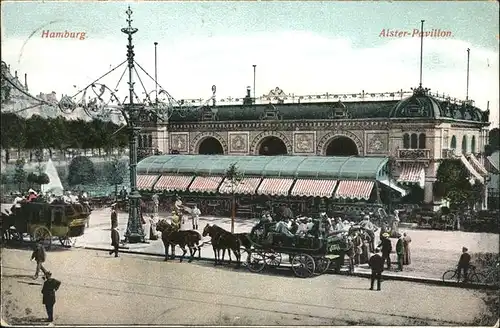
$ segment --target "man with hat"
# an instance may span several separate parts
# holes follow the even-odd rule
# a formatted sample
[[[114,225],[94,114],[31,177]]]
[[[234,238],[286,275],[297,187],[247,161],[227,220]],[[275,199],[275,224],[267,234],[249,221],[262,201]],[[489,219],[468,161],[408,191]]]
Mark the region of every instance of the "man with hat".
[[[57,291],[61,284],[61,282],[53,278],[51,272],[46,272],[46,279],[43,285],[41,293],[43,294],[43,303],[45,306],[48,317],[48,321],[51,322],[53,321],[53,312],[54,306],[56,302],[55,291]]]
[[[172,215],[171,222],[173,229],[176,231],[180,230],[181,225],[180,218],[176,211],[172,211]]]
[[[34,279],[36,280],[38,278],[39,272],[41,269],[45,276],[46,276],[48,271],[44,268],[43,263],[45,262],[46,258],[46,252],[41,240],[39,240],[35,246],[31,258],[31,260],[35,260],[37,264],[36,266],[36,270],[35,274],[33,278]]]
[[[392,251],[392,244],[389,238],[389,232],[388,234],[387,232],[382,234],[382,238],[378,246],[376,247],[381,248],[382,256],[384,262],[387,261],[387,269],[391,269],[391,263],[390,254]]]
[[[113,203],[111,206],[111,229],[118,227],[118,219],[116,209],[116,203]]]
[[[377,248],[375,250],[375,254],[371,256],[368,262],[369,265],[371,269],[371,281],[370,290],[373,290],[375,279],[377,282],[377,290],[380,291],[381,289],[381,276],[383,271],[384,261],[384,260],[380,254],[380,250],[381,249]]]
[[[464,278],[464,282],[468,282],[468,272],[470,265],[471,257],[469,253],[468,254],[468,249],[467,247],[463,247],[461,256],[460,256],[457,268],[458,274],[458,281],[460,281],[462,270],[463,272]]]
[[[403,267],[404,249],[404,239],[403,235],[400,235],[396,244],[396,249],[397,259],[398,269],[399,271],[403,271]]]
[[[114,253],[115,253],[115,257],[118,257],[118,253],[120,240],[120,236],[117,225],[111,229],[111,246],[113,246],[113,251],[112,249],[109,253],[109,255],[112,255]]]

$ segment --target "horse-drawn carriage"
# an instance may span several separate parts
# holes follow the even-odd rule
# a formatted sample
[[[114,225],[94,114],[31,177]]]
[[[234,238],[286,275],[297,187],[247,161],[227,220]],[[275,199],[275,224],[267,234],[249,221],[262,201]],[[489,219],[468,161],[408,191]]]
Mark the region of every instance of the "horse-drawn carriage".
[[[354,248],[351,239],[346,235],[340,237],[336,236],[329,236],[319,234],[315,236],[308,235],[304,236],[288,236],[281,233],[268,232],[264,233],[258,228],[252,231],[248,236],[252,246],[247,252],[247,267],[252,272],[261,272],[266,267],[276,268],[282,264],[283,258],[283,254],[288,255],[288,260],[294,273],[298,277],[305,278],[310,277],[315,274],[324,274],[329,268],[331,263],[335,262],[338,271],[343,263],[346,254]]]
[[[54,203],[41,202],[34,202],[22,203],[20,208],[13,208],[11,214],[2,213],[2,238],[24,240],[24,236],[28,235],[31,241],[41,241],[47,249],[50,249],[53,237],[57,237],[63,246],[70,246],[74,244],[74,238],[78,237],[83,235],[90,212],[88,207],[78,203],[66,203],[62,202]]]

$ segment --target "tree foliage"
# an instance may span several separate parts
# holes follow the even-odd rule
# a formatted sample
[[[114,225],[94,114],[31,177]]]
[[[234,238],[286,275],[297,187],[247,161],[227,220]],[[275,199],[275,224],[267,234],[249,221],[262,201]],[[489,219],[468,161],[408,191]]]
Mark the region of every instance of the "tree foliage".
[[[93,162],[86,157],[82,156],[76,156],[71,162],[68,168],[68,185],[73,186],[83,184],[92,184],[96,182],[96,174]]]
[[[450,207],[456,208],[465,206],[467,205],[472,206],[482,198],[482,186],[480,182],[476,181],[472,184],[469,178],[469,173],[461,161],[454,159],[446,159],[441,162],[437,172],[437,181],[434,185],[434,191],[436,196],[450,200]]]
[[[242,181],[243,177],[242,173],[239,170],[236,163],[233,163],[229,165],[228,169],[226,169],[224,177],[231,183],[232,189],[232,193],[234,193],[234,188]]]
[[[15,171],[13,179],[15,183],[17,183],[20,191],[22,189],[22,185],[26,182],[27,175],[26,171],[24,167],[25,163],[24,159],[18,159],[16,162],[15,167]]]
[[[124,179],[123,178],[127,171],[127,167],[125,162],[120,161],[118,158],[114,158],[111,162],[107,163],[106,162],[105,170],[106,178],[107,182],[111,185],[117,185],[122,184]]]
[[[493,128],[493,129],[489,131],[488,140],[488,145],[486,145],[485,149],[485,153],[487,156],[491,155],[494,151],[499,150],[500,150],[500,129],[498,128]]]
[[[115,134],[114,133],[121,127],[113,123],[100,120],[86,121],[80,119],[76,120],[67,120],[63,117],[49,118],[43,118],[37,115],[33,115],[28,120],[12,113],[0,113],[1,131],[1,147],[6,150],[11,149],[49,149],[64,150],[69,148],[82,149],[101,149],[110,150],[114,148],[124,148],[128,143],[127,129],[122,129]]]

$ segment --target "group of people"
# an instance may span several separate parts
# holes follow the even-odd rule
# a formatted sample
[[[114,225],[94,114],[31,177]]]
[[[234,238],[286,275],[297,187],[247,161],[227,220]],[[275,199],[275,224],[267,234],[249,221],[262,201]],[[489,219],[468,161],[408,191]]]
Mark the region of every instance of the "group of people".
[[[411,238],[406,232],[400,235],[396,243],[395,252],[396,250],[398,269],[399,271],[403,271],[403,266],[411,264],[411,253],[410,248]],[[392,243],[390,237],[389,233],[385,232],[386,233],[382,233],[378,247],[381,251],[383,260],[387,265],[387,269],[391,269],[391,259],[390,255],[393,251]]]

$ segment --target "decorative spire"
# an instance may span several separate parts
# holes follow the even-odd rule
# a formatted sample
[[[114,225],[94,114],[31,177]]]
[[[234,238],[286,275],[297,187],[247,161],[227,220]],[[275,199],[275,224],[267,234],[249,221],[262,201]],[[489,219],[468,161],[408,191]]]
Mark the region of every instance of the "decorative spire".
[[[122,32],[129,35],[130,36],[138,31],[138,29],[137,28],[133,28],[131,24],[132,24],[132,20],[133,21],[131,17],[133,13],[133,12],[130,7],[131,6],[128,6],[128,10],[125,13],[127,14],[127,18],[126,20],[128,24],[128,26],[124,28],[121,29]]]
[[[420,77],[419,86],[416,88],[411,88],[413,91],[413,95],[416,96],[425,96],[428,94],[429,88],[423,88],[422,85],[422,81],[423,61],[423,40],[424,34],[423,27],[425,20],[421,20],[421,25],[420,36],[421,40],[420,53]]]

